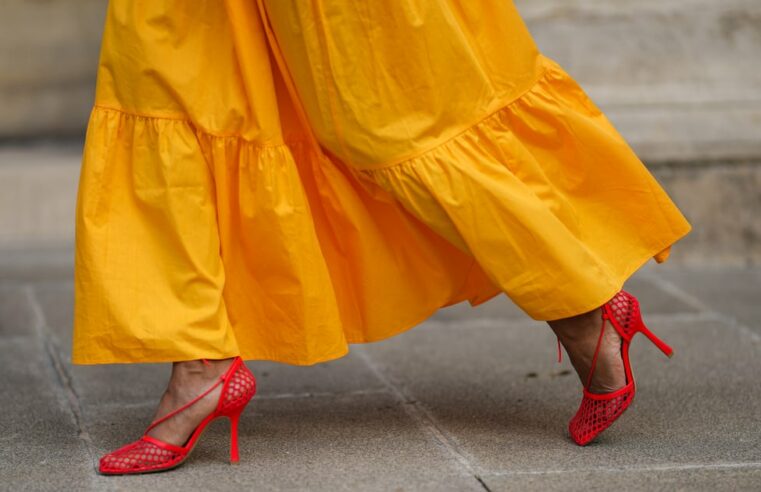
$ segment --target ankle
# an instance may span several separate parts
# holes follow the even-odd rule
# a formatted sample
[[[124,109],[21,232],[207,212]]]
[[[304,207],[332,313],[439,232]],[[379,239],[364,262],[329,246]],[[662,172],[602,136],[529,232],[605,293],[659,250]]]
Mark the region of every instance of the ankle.
[[[599,334],[602,321],[602,311],[600,307],[591,311],[574,316],[549,322],[548,323],[561,342],[565,347],[589,343],[590,339],[596,339]]]
[[[228,359],[210,360],[194,360],[177,362],[173,363],[172,372],[168,389],[176,388],[216,379],[222,375],[229,368],[233,361],[233,357]]]
[[[586,387],[588,383],[590,391],[597,393],[605,393],[619,388],[625,380],[620,352],[620,338],[615,330],[609,327],[603,332],[602,308],[598,308],[587,313],[549,323],[555,333],[568,354],[581,383]],[[593,358],[598,351],[597,365],[593,369]],[[593,381],[589,381],[590,373],[594,374]]]

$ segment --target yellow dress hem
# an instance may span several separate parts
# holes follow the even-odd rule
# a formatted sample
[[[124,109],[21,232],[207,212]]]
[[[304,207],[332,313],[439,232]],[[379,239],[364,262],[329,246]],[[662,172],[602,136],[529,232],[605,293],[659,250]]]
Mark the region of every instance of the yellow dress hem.
[[[244,349],[237,353],[224,354],[216,353],[199,353],[189,354],[185,353],[167,354],[130,359],[114,357],[79,357],[71,361],[78,365],[145,363],[164,363],[205,358],[220,359],[239,355],[246,361],[268,361],[300,366],[309,366],[342,358],[351,352],[350,345],[356,345],[381,342],[402,334],[416,327],[432,316],[441,308],[467,301],[473,307],[486,303],[504,292],[496,291],[491,293],[475,302],[465,299],[447,304],[427,308],[423,310],[417,321],[406,324],[377,338],[361,338],[347,339],[347,346],[341,350],[317,357],[309,358],[291,358],[276,354]],[[613,287],[604,291],[601,295],[575,311],[558,312],[550,315],[547,319],[531,318],[537,321],[552,321],[588,312],[600,306],[606,302],[622,289],[627,279],[652,258],[655,259],[662,251],[669,251],[674,243],[683,237],[692,229],[688,226],[687,228],[676,232],[676,236],[653,248],[647,256],[631,264],[625,273],[611,283]],[[657,263],[664,263],[668,257]]]

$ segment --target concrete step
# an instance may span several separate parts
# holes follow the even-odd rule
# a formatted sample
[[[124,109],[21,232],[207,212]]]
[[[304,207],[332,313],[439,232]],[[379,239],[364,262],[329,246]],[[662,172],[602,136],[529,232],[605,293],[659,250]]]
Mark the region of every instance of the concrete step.
[[[5,250],[24,249],[33,246],[64,246],[74,243],[74,215],[81,154],[81,148],[77,145],[28,147],[0,147],[0,248]]]
[[[744,159],[761,157],[761,65],[758,61],[761,50],[761,2],[754,0],[669,0],[515,0],[541,49],[559,62],[575,77],[642,157],[648,161],[688,161],[710,159]]]
[[[693,232],[675,245],[670,261],[677,263],[731,265],[761,264],[761,160],[755,161],[713,161],[670,163],[650,163],[649,168],[671,196],[693,226]],[[74,214],[80,163],[80,146],[73,145],[66,147],[32,147],[0,148],[0,252],[7,263],[13,263],[18,253],[29,249],[42,250],[40,262],[49,257],[43,252],[56,247],[71,247],[74,241]]]

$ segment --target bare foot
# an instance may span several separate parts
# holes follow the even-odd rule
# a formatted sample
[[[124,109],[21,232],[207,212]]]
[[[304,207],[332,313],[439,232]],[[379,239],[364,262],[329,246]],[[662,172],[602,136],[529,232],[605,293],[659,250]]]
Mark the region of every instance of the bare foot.
[[[220,360],[209,360],[207,365],[200,360],[179,362],[173,364],[172,373],[168,386],[163,395],[153,420],[154,421],[183,406],[210,388],[223,375],[233,362],[231,358]],[[193,405],[158,425],[149,431],[148,435],[165,442],[179,446],[184,445],[192,433],[205,417],[214,411],[219,399],[222,388],[221,384]]]
[[[583,385],[587,382],[589,372],[602,325],[602,309],[598,308],[590,312],[569,318],[548,322],[566,350],[577,373]],[[622,339],[610,322],[605,322],[605,329],[589,391],[593,393],[607,393],[621,388],[627,384],[621,352]]]

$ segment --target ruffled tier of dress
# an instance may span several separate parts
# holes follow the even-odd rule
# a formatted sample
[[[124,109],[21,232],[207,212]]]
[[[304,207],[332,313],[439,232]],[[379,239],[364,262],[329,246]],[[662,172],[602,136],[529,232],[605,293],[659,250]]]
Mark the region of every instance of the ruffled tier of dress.
[[[652,257],[659,263],[666,260],[673,244],[690,230],[689,223],[607,118],[566,71],[551,59],[540,55],[541,72],[536,82],[516,99],[432,149],[398,163],[357,172],[393,195],[405,208],[453,244],[474,257],[487,276],[532,318],[543,320],[559,319],[592,310],[613,297],[630,275]]]
[[[350,171],[301,142],[270,146],[257,145],[234,136],[216,136],[197,130],[189,121],[135,115],[113,108],[95,107],[90,120],[79,192],[76,284],[77,288],[74,359],[75,363],[156,362],[198,358],[222,358],[240,354],[246,359],[266,359],[295,364],[310,364],[339,357],[348,352],[348,344],[382,340],[415,326],[441,307],[465,300],[477,305],[499,293],[472,257],[458,249],[403,209],[388,193],[376,186],[372,193]]]

